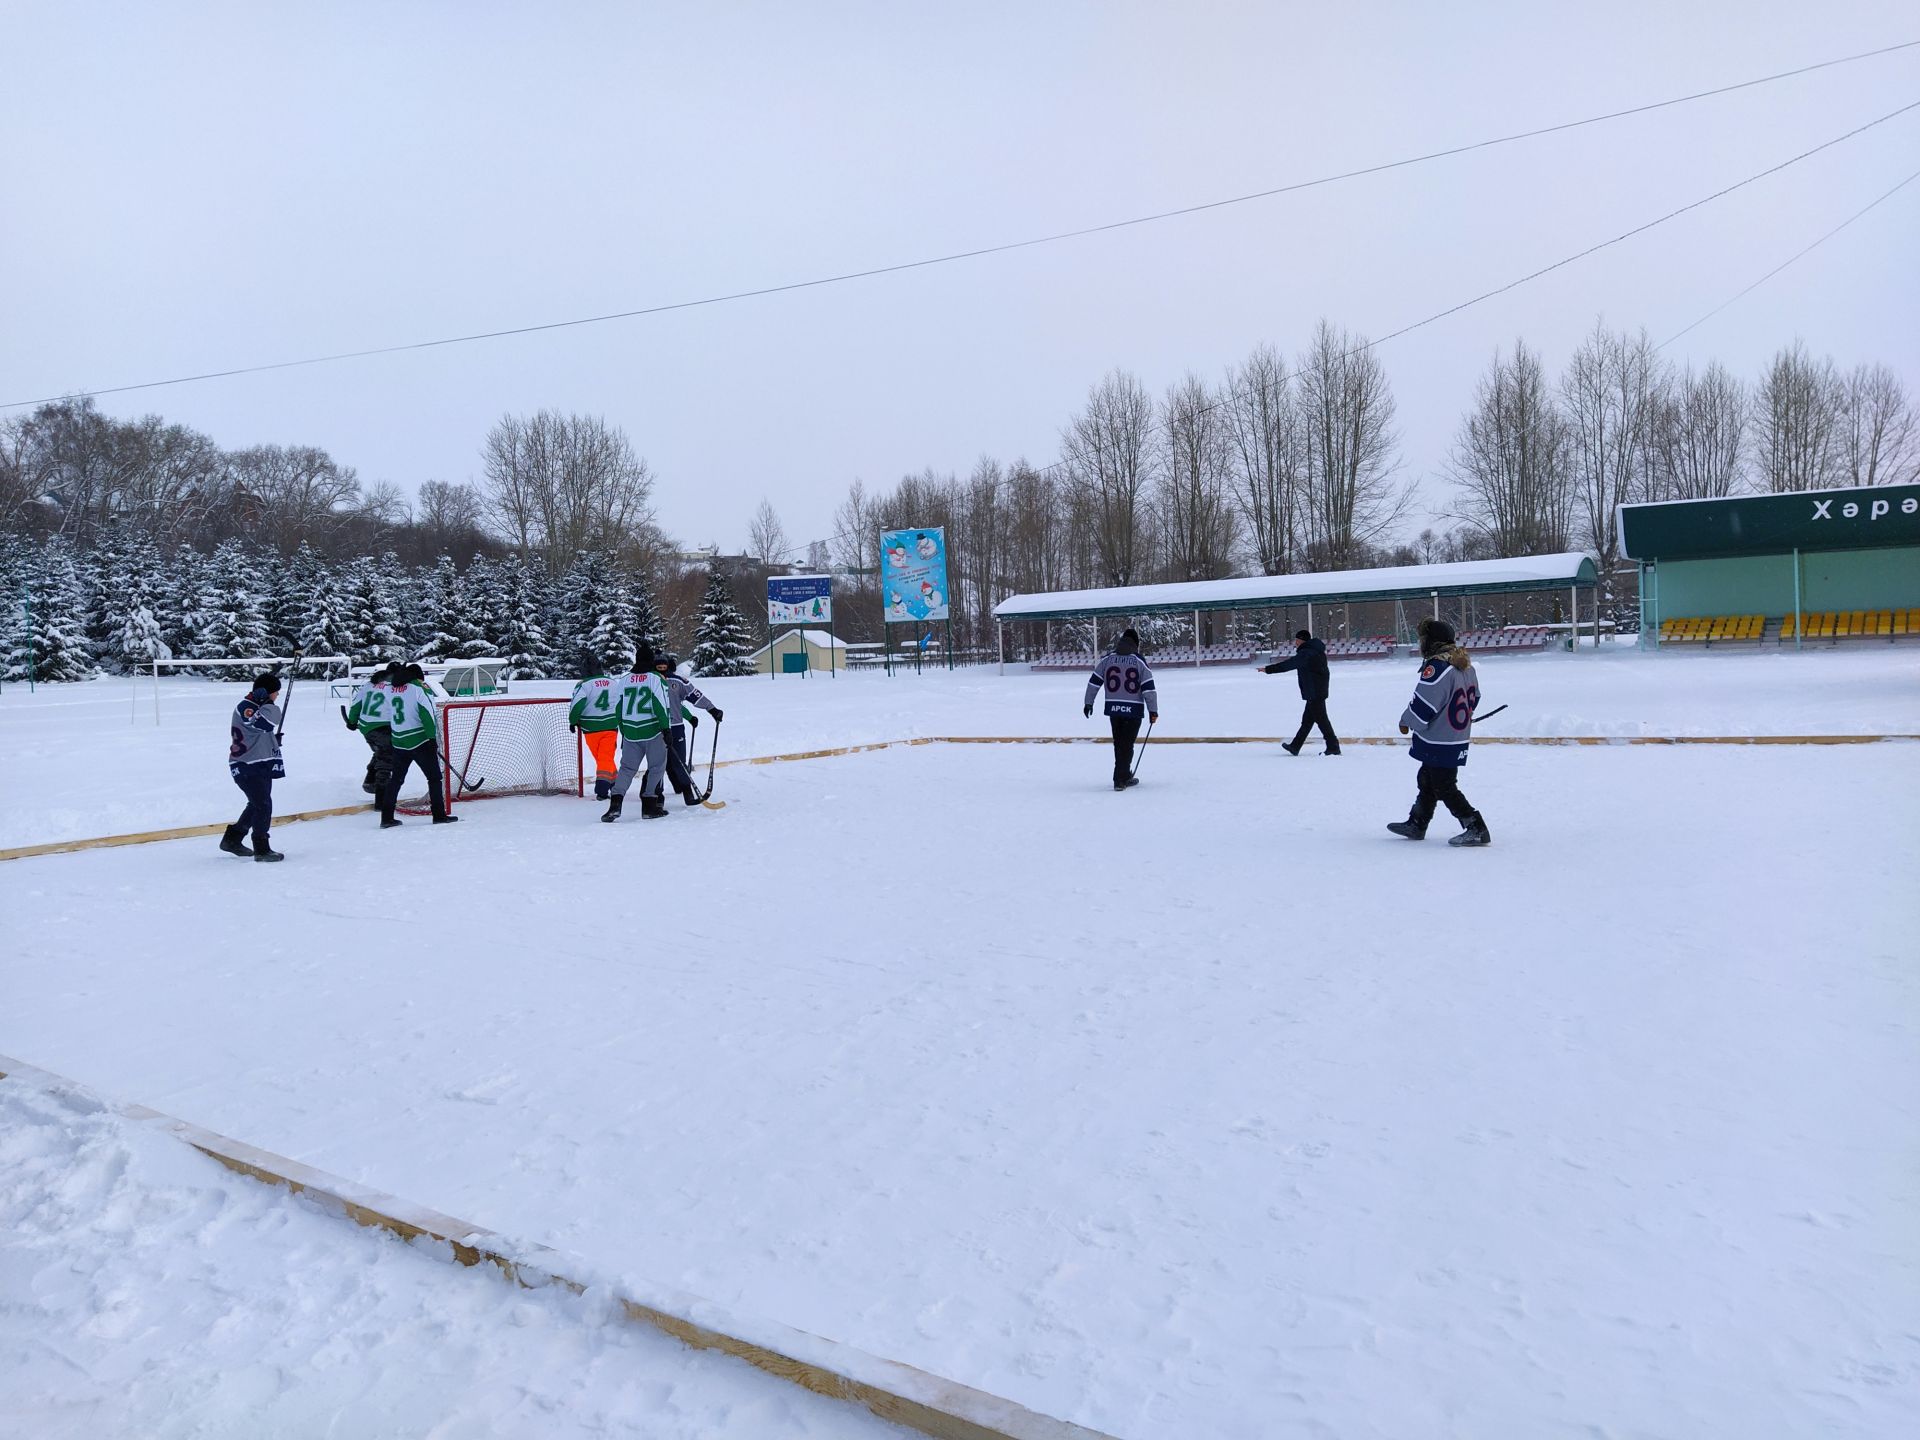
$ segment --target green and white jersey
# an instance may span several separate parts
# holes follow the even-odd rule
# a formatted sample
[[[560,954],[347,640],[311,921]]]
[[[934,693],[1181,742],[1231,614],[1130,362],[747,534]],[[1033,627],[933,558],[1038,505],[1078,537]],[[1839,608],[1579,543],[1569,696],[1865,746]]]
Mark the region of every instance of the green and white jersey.
[[[604,676],[596,676],[580,681],[573,691],[569,714],[570,724],[581,731],[591,733],[611,731],[618,728],[621,681]]]
[[[361,683],[353,693],[348,710],[348,719],[355,729],[362,731],[387,728],[390,724],[388,713],[389,687],[383,682],[375,682],[369,679]]]
[[[668,702],[664,684],[658,674],[636,672],[625,675],[618,683],[619,730],[624,739],[643,740],[662,735],[668,727]]]
[[[388,687],[388,714],[392,743],[396,749],[411,750],[436,739],[439,732],[435,698],[419,685],[409,684]]]

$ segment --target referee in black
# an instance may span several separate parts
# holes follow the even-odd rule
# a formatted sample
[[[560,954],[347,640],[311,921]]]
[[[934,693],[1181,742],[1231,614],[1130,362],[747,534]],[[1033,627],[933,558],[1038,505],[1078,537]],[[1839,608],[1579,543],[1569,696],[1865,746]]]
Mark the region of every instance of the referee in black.
[[[1341,754],[1339,741],[1328,716],[1326,705],[1330,687],[1328,663],[1324,643],[1302,628],[1295,635],[1296,649],[1293,657],[1263,666],[1263,674],[1277,674],[1289,671],[1295,672],[1301,696],[1305,704],[1299,728],[1292,742],[1282,747],[1296,757],[1316,724],[1325,739],[1325,754],[1331,756]]]

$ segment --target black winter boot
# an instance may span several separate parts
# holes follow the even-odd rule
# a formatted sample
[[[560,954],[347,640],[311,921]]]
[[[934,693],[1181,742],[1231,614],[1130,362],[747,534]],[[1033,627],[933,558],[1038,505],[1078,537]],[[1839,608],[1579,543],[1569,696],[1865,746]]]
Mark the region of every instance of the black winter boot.
[[[656,795],[652,796],[642,795],[641,813],[642,819],[667,818],[668,812],[663,795]]]
[[[681,792],[686,808],[693,808],[701,804],[701,797],[699,792],[691,786]]]
[[[246,858],[252,856],[254,852],[242,840],[243,831],[239,825],[229,825],[225,830],[219,845],[219,850],[240,858]]]
[[[612,780],[596,778],[594,785],[594,798],[604,801],[609,799],[611,795]]]
[[[269,842],[264,840],[257,843],[252,852],[253,858],[256,862],[279,862],[285,858],[283,853],[273,850]]]
[[[437,825],[449,823],[456,823],[461,817],[450,812],[432,816],[431,823]]]
[[[1297,757],[1300,753],[1301,747],[1295,744],[1284,741],[1281,748],[1291,756]]]
[[[613,823],[620,817],[624,802],[624,797],[618,794],[610,795],[607,809],[600,818],[603,823]]]
[[[383,814],[380,823],[380,828],[384,829],[391,828],[395,828],[403,824],[396,816],[389,814]]]
[[[1449,839],[1448,844],[1457,848],[1480,847],[1490,845],[1491,837],[1483,817],[1476,811],[1466,823],[1461,832]]]
[[[1426,826],[1411,820],[1389,823],[1386,828],[1391,832],[1410,840],[1419,841],[1425,838]]]

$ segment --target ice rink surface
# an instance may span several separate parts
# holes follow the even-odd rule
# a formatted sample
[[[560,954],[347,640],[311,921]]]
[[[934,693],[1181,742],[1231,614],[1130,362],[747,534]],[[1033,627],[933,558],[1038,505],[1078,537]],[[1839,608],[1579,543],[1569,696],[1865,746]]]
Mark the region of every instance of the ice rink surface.
[[[1595,653],[1476,657],[1486,708],[1510,704],[1484,731],[1499,735],[1580,736],[1916,733],[1920,728],[1920,646],[1796,653],[1641,653],[1623,645]],[[224,768],[227,717],[244,692],[239,686],[174,676],[161,682],[157,724],[152,680],[109,679],[86,684],[0,690],[0,769],[9,803],[0,808],[0,848],[209,822],[237,815],[239,797]],[[701,681],[726,714],[721,756],[763,755],[927,735],[1091,735],[1105,728],[1080,716],[1081,672],[997,675],[989,668],[889,678],[879,673]],[[1290,735],[1300,712],[1295,678],[1236,667],[1160,670],[1165,735]],[[283,813],[358,803],[366,746],[344,726],[326,684],[303,678],[293,694],[287,728],[287,779],[276,785],[276,805]],[[1330,711],[1342,735],[1390,737],[1410,691],[1414,666],[1404,660],[1334,662]],[[567,696],[565,682],[522,682],[512,694]],[[713,732],[702,729],[694,747],[704,760]]]
[[[11,862],[0,873],[15,937],[0,996],[0,1051],[415,1201],[906,1362],[1121,1436],[1906,1435],[1920,1420],[1920,1217],[1911,1170],[1920,1082],[1915,955],[1920,745],[1478,749],[1462,778],[1497,840],[1477,853],[1387,836],[1412,796],[1414,765],[1385,746],[1293,760],[1267,746],[1152,748],[1137,791],[1114,795],[1092,746],[934,746],[720,772],[727,809],[603,827],[591,802],[527,799],[471,805],[462,826],[378,832],[361,816],[288,828],[285,866],[254,867],[192,841]],[[1505,659],[1485,667],[1488,701],[1545,733],[1802,733],[1914,728],[1917,664],[1897,656]],[[1084,732],[1071,676],[725,683],[728,734],[765,753],[903,734]],[[1298,714],[1289,677],[1162,674],[1171,730],[1274,734]],[[1411,677],[1406,665],[1336,666],[1332,713],[1359,734],[1389,730]],[[204,820],[205,780],[149,746],[160,785],[117,801],[169,825]],[[311,779],[353,799],[358,757],[337,719]],[[26,707],[0,710],[0,737],[39,732]],[[45,805],[21,843],[77,822]]]

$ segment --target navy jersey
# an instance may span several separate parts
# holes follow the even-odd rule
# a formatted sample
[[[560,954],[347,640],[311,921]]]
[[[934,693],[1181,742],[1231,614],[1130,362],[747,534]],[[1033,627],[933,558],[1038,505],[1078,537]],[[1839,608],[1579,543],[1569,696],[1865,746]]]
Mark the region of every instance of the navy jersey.
[[[1085,695],[1085,704],[1091,705],[1098,694],[1105,694],[1105,715],[1140,716],[1143,712],[1157,718],[1158,707],[1155,683],[1151,669],[1138,654],[1107,653],[1094,667]]]
[[[1426,765],[1456,767],[1466,764],[1473,714],[1481,700],[1478,681],[1468,650],[1455,646],[1423,661],[1413,696],[1399,721],[1412,735],[1412,757]]]
[[[264,772],[275,778],[284,776],[284,767],[276,731],[281,718],[281,710],[260,691],[251,691],[236,707],[231,718],[229,759],[230,773],[238,778],[243,768],[268,767]]]

